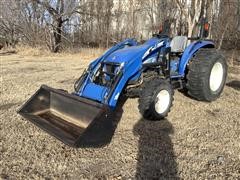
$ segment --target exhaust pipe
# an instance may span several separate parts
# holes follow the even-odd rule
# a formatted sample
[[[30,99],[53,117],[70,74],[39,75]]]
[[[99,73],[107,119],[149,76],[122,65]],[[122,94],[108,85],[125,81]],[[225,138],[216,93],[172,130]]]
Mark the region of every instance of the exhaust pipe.
[[[110,113],[110,109],[105,105],[88,99],[73,95],[61,90],[54,89],[44,85],[42,85],[40,89],[19,109],[18,113],[22,116],[36,125],[69,146],[77,147],[83,134],[97,121],[103,121],[108,118]]]

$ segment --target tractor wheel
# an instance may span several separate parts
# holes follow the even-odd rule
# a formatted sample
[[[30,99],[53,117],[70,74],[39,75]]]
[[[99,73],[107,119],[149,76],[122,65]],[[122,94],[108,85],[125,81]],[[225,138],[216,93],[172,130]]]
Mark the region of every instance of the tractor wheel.
[[[147,82],[143,88],[139,98],[139,103],[138,107],[140,112],[143,116],[145,118],[148,120],[160,120],[166,117],[170,111],[171,106],[172,108],[173,96],[174,92],[172,87],[170,83],[166,80],[156,78],[153,79]]]
[[[226,61],[224,57],[220,52],[215,49],[200,49],[195,55],[190,62],[189,67],[188,65],[187,84],[188,94],[193,97],[197,99],[197,100],[208,101],[210,102],[216,100],[221,94],[224,88],[225,82],[226,82],[227,72],[227,66]]]

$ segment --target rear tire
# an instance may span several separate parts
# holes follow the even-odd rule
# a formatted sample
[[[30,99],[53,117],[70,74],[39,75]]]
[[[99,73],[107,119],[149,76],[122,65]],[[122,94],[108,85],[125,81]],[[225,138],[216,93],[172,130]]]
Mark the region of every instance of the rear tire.
[[[143,117],[147,119],[148,120],[159,120],[163,119],[167,116],[170,111],[171,106],[172,108],[173,96],[174,92],[172,88],[170,83],[166,80],[155,78],[146,83],[140,95],[139,100],[139,107],[138,105],[139,110]]]
[[[227,66],[226,61],[224,57],[220,52],[215,49],[200,49],[195,55],[190,62],[188,69],[189,71],[187,75],[187,84],[188,94],[198,100],[207,101],[211,102],[212,101],[216,100],[221,94],[224,88],[225,82],[226,82],[227,72]]]

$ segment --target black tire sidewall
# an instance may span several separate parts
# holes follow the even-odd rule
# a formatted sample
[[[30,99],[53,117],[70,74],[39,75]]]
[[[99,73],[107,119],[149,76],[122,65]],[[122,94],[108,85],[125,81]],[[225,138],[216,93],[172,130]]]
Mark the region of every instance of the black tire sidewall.
[[[194,98],[198,100],[204,101],[211,102],[217,99],[221,94],[224,88],[227,76],[228,67],[225,58],[222,54],[222,53],[215,49],[208,48],[206,49],[203,48],[198,51],[192,59],[188,67],[188,72],[186,76],[187,80],[186,86],[188,90],[188,94]],[[223,70],[223,78],[220,86],[217,91],[212,91],[210,87],[210,77],[212,70],[213,66],[218,62],[222,64]]]

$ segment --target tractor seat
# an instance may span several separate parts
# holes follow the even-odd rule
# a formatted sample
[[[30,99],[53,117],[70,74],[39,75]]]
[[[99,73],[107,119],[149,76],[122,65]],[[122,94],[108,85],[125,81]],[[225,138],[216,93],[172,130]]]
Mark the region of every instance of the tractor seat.
[[[173,38],[170,44],[172,54],[173,53],[180,53],[184,52],[185,49],[187,45],[188,39],[186,36],[177,36]]]

